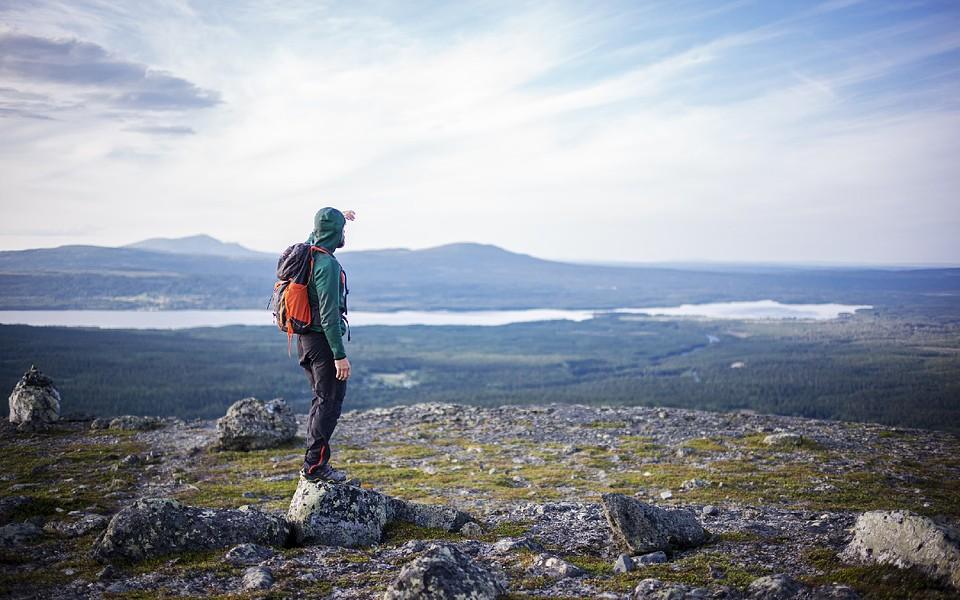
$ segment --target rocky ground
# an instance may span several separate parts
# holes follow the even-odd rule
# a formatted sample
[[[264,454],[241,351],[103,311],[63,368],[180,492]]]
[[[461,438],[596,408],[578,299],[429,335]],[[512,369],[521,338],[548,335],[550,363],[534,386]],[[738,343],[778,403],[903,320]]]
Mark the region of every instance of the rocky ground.
[[[850,528],[863,511],[907,509],[954,527],[960,524],[960,439],[945,433],[786,417],[634,407],[612,408],[562,405],[488,408],[445,405],[418,405],[344,413],[334,441],[335,463],[367,488],[410,501],[451,506],[474,515],[480,524],[454,533],[402,523],[388,524],[382,543],[361,549],[314,546],[227,548],[175,554],[137,561],[95,561],[91,550],[113,514],[140,498],[173,498],[189,506],[224,508],[252,505],[284,515],[298,486],[300,440],[270,450],[215,450],[216,423],[172,420],[62,421],[49,431],[19,431],[6,423],[0,430],[0,596],[16,598],[40,597],[145,598],[168,596],[251,598],[381,598],[402,569],[437,540],[490,569],[504,585],[508,598],[736,597],[757,593],[757,578],[783,574],[799,582],[806,597],[953,598],[956,590],[913,569],[843,563],[837,556],[851,538]],[[614,568],[621,550],[605,516],[600,497],[615,492],[664,508],[681,507],[691,510],[710,535],[705,544],[666,553],[665,559],[618,573]]]

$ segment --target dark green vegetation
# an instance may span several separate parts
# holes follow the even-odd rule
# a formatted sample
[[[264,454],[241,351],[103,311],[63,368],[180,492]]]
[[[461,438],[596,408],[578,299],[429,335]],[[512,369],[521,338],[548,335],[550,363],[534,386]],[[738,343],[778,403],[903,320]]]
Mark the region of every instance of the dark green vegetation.
[[[959,320],[960,269],[897,269],[698,266],[689,268],[592,266],[548,261],[479,244],[456,244],[418,251],[398,250],[343,252],[337,254],[350,277],[352,308],[367,310],[428,309],[609,308],[771,298],[783,302],[833,302],[874,305],[907,314],[948,314]],[[272,293],[276,258],[268,255],[222,256],[165,253],[133,248],[108,248],[89,246],[66,247],[0,253],[0,309],[263,308]]]
[[[356,369],[348,391],[348,409],[426,401],[489,404],[568,402],[592,404],[644,404],[717,410],[746,409],[764,412],[960,431],[960,326],[947,322],[869,314],[828,322],[748,322],[680,320],[610,316],[580,323],[557,321],[494,327],[357,327],[348,350]],[[305,413],[308,399],[307,382],[295,359],[287,356],[286,337],[270,327],[236,327],[170,331],[129,331],[1,326],[0,331],[0,389],[9,390],[33,362],[52,377],[63,394],[65,413],[178,415],[184,417],[220,417],[230,403],[244,396],[284,397]]]

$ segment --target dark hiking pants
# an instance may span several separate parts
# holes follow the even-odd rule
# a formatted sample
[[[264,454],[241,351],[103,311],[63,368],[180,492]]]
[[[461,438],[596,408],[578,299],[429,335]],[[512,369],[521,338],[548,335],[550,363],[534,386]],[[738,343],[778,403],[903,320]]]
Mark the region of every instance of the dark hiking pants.
[[[311,471],[328,463],[330,459],[330,449],[329,442],[339,419],[346,390],[346,382],[337,380],[333,354],[325,337],[322,333],[317,332],[298,336],[298,352],[299,364],[304,368],[313,393],[313,397],[308,420],[304,469]]]

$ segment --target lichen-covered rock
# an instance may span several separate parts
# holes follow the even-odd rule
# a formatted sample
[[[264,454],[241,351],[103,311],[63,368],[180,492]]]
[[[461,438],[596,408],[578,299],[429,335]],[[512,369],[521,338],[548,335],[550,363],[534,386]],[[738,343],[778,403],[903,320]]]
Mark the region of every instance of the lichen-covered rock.
[[[806,588],[801,584],[789,576],[784,574],[778,574],[760,577],[752,581],[747,591],[749,596],[752,600],[789,600],[799,597]]]
[[[123,415],[113,418],[109,423],[108,428],[114,430],[137,431],[146,431],[158,429],[163,426],[163,420],[157,417],[148,416]]]
[[[242,584],[242,588],[248,591],[263,590],[271,588],[274,583],[273,574],[269,569],[262,567],[249,567],[244,573]]]
[[[584,570],[571,563],[551,554],[542,553],[535,557],[527,571],[531,576],[540,576],[557,579],[581,576],[585,574]]]
[[[388,506],[388,521],[397,521],[410,523],[425,528],[441,529],[448,532],[458,532],[466,524],[474,521],[472,516],[455,508],[441,505],[427,505],[410,502],[395,498],[390,498]]]
[[[33,523],[27,522],[10,524],[0,527],[0,546],[10,548],[30,543],[42,535],[42,529]]]
[[[103,562],[119,559],[136,561],[172,553],[223,548],[247,542],[273,546],[285,546],[289,536],[289,526],[284,518],[245,506],[239,509],[215,509],[191,507],[170,499],[153,498],[140,500],[118,512],[111,520],[106,530],[94,545],[93,555],[96,560]]]
[[[707,541],[708,534],[692,512],[681,509],[664,509],[621,494],[604,494],[602,498],[602,504],[608,522],[613,532],[613,537],[623,550],[632,553],[647,553],[659,550],[668,551],[699,546]]]
[[[239,450],[243,451],[272,448],[279,446],[293,439],[298,429],[294,413],[283,400],[277,399],[266,402],[251,397],[240,400],[230,406],[225,416],[217,421],[218,447],[223,450]]]
[[[802,443],[803,439],[801,435],[794,433],[784,432],[767,435],[762,441],[766,445],[777,448],[786,448],[799,447]]]
[[[270,548],[257,544],[249,543],[245,543],[233,547],[228,551],[224,557],[225,561],[235,566],[253,566],[271,558],[274,554]]]
[[[872,511],[862,514],[855,523],[852,538],[841,554],[842,559],[853,562],[869,562],[895,565],[900,568],[915,567],[960,589],[960,532],[909,511]]]
[[[640,581],[634,590],[632,598],[636,600],[701,600],[727,598],[740,598],[739,594],[726,587],[713,590],[701,587],[694,587],[679,583],[667,582],[651,578]]]
[[[389,498],[377,492],[343,484],[334,484],[323,482],[311,482],[301,477],[297,489],[291,502],[287,517],[293,527],[297,542],[346,547],[357,547],[373,545],[381,541],[383,530],[388,521]]]
[[[433,545],[423,555],[404,566],[397,578],[392,582],[383,596],[383,600],[493,600],[506,592],[505,582],[502,576],[485,567],[454,547],[446,545]]]
[[[58,421],[60,417],[60,395],[50,378],[40,372],[35,366],[31,367],[14,387],[9,397],[9,421],[19,425],[21,430],[32,430],[41,429],[51,423]]]

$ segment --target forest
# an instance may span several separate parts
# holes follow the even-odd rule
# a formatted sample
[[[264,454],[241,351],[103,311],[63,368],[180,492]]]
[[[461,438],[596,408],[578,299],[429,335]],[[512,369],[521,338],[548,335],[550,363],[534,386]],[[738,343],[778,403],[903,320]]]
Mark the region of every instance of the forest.
[[[557,402],[646,405],[721,410],[740,410],[960,431],[960,326],[952,319],[910,318],[890,312],[870,311],[832,321],[725,321],[610,315],[583,322],[551,321],[492,327],[355,327],[348,351],[354,366],[345,409],[403,403],[435,401],[492,405]],[[248,396],[286,398],[299,412],[306,412],[310,391],[295,356],[287,356],[287,337],[271,327],[231,327],[168,331],[144,331],[14,326],[0,326],[0,386],[9,391],[32,363],[53,377],[63,397],[63,413],[92,415],[143,414],[175,415],[186,419],[219,417],[233,401]]]

